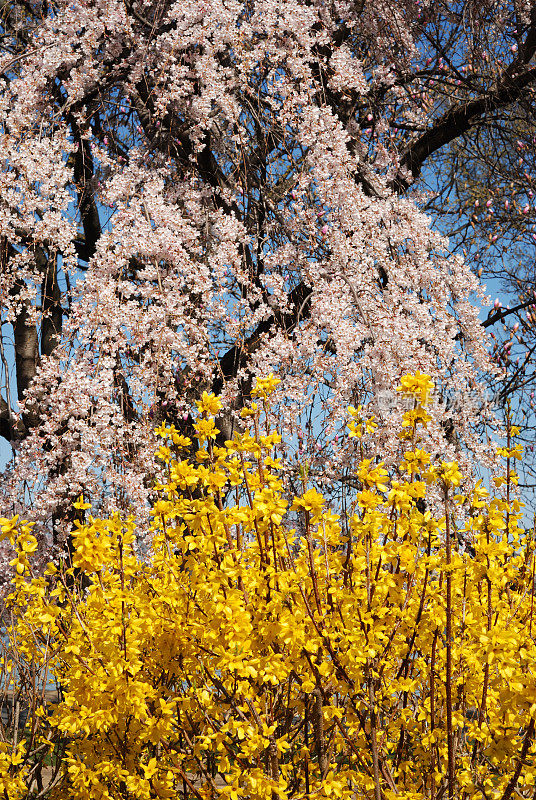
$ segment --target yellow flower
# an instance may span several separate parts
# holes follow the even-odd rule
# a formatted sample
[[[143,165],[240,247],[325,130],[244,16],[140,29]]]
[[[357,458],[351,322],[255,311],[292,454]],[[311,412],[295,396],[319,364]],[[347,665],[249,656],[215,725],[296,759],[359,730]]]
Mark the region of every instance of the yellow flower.
[[[381,497],[377,494],[373,492],[368,489],[362,491],[357,494],[357,499],[359,506],[366,510],[369,509],[373,509],[383,502]]]
[[[89,509],[91,508],[91,504],[84,501],[83,495],[80,495],[78,500],[74,504],[73,502],[73,507],[78,510],[84,510]]]
[[[357,422],[353,419],[347,426],[349,430],[349,438],[362,438],[362,422]]]
[[[196,468],[189,464],[187,461],[182,460],[173,463],[171,467],[171,480],[179,486],[183,491],[196,485],[199,479]]]
[[[196,405],[199,412],[213,416],[219,413],[222,407],[222,404],[220,400],[215,394],[204,391],[200,401],[196,401]]]
[[[486,488],[482,486],[482,480],[479,480],[473,489],[472,496],[472,504],[474,508],[480,508],[484,507],[485,503],[485,499],[490,495]]]
[[[365,424],[366,430],[367,433],[371,433],[378,427],[378,423],[375,421],[375,417],[373,414],[372,416],[365,420]]]
[[[498,447],[497,451],[499,455],[505,458],[510,458],[521,459],[522,457],[523,448],[521,444],[519,444],[514,447],[509,449],[505,447]]]
[[[171,438],[174,445],[179,448],[185,448],[191,446],[192,443],[190,438],[182,435],[176,432],[171,433]]]
[[[249,407],[246,407],[241,410],[240,415],[242,418],[246,418],[250,416],[255,416],[258,411],[258,406],[256,402],[252,402]]]
[[[422,471],[430,461],[430,456],[426,451],[417,448],[416,450],[410,451],[404,453],[404,460],[401,464],[401,467],[411,474]]]
[[[356,408],[351,405],[348,408],[348,413],[353,419],[347,425],[350,432],[349,435],[350,438],[362,438],[363,432],[363,424],[367,433],[372,433],[377,426],[374,415],[365,420],[362,414],[362,406],[360,405]]]
[[[273,373],[271,373],[265,378],[261,378],[257,377],[255,385],[250,394],[254,397],[258,396],[264,399],[271,395],[281,380],[273,375]]]
[[[439,474],[446,486],[458,486],[462,480],[462,476],[456,461],[451,462],[442,462]]]
[[[338,518],[317,489],[308,489],[292,503],[315,523],[307,541],[285,525],[286,488],[275,467],[287,468],[283,447],[280,459],[271,458],[280,435],[264,428],[261,414],[254,435],[237,433],[223,448],[195,441],[186,460],[168,459],[152,509],[150,553],[136,553],[136,521],[113,518],[74,525],[71,567],[60,560],[32,578],[30,556],[37,542],[28,523],[17,518],[0,520],[15,549],[1,668],[4,689],[42,689],[38,676],[54,675],[62,682],[62,700],[51,709],[29,702],[26,731],[35,731],[33,747],[45,764],[63,753],[54,796],[113,800],[122,793],[143,800],[178,797],[184,784],[203,798],[214,792],[209,773],[221,776],[215,787],[226,800],[302,798],[308,775],[311,799],[330,800],[374,796],[371,737],[376,708],[376,746],[385,797],[421,800],[429,795],[430,779],[445,795],[449,744],[446,732],[446,682],[452,683],[452,728],[465,734],[456,737],[455,782],[468,796],[485,791],[490,798],[503,794],[517,762],[519,796],[534,796],[536,771],[531,754],[519,759],[536,707],[536,620],[533,607],[534,531],[524,529],[521,504],[488,497],[480,482],[466,491],[468,501],[447,518],[437,492],[462,480],[456,461],[434,465],[425,451],[408,445],[402,465],[387,466],[368,458],[357,469],[361,492],[346,486]],[[26,743],[0,742],[0,798],[23,800],[28,795],[33,759]],[[444,547],[448,522],[471,547]],[[204,410],[202,435],[212,436],[215,421]],[[170,444],[177,432],[168,427],[162,444]],[[323,737],[325,765],[320,766],[319,745]],[[398,768],[392,758],[405,741]],[[448,617],[452,636],[444,636]],[[314,723],[319,710],[325,724]],[[425,512],[415,506],[424,497]]]
[[[19,515],[15,515],[12,519],[4,518],[0,518],[0,527],[2,538],[7,537],[13,541],[17,531],[17,527],[19,519]]]
[[[431,418],[422,406],[417,406],[416,408],[405,412],[403,415],[403,419],[402,423],[403,427],[415,428],[419,423],[426,427]]]
[[[388,475],[387,471],[383,467],[383,462],[374,467],[371,467],[372,459],[364,459],[360,464],[357,471],[357,477],[363,484],[366,487],[374,486],[378,490],[383,492],[387,491],[386,479]]]
[[[255,507],[262,517],[267,520],[268,519],[276,525],[280,525],[287,508],[287,502],[282,498],[278,492],[265,487],[261,492],[256,493],[255,498]]]
[[[428,403],[429,397],[434,388],[434,384],[430,377],[417,371],[415,374],[409,374],[402,377],[397,390],[406,394],[414,397],[420,404],[425,405]]]
[[[204,442],[208,439],[215,439],[220,430],[216,428],[213,418],[201,418],[193,426],[197,433],[197,436],[200,442]]]
[[[171,455],[171,451],[169,447],[162,445],[155,452],[155,456],[166,463],[169,462]]]
[[[301,508],[309,512],[313,515],[313,521],[320,517],[325,500],[323,496],[314,489],[313,488],[308,490],[300,497],[295,496],[293,502],[292,508],[295,509]]]
[[[413,504],[411,495],[408,489],[410,485],[405,482],[392,481],[390,490],[388,496],[388,502],[398,509],[398,510],[406,512],[410,510]]]
[[[169,427],[162,421],[162,424],[155,429],[155,435],[162,438],[167,438],[171,432],[174,427],[173,425]]]

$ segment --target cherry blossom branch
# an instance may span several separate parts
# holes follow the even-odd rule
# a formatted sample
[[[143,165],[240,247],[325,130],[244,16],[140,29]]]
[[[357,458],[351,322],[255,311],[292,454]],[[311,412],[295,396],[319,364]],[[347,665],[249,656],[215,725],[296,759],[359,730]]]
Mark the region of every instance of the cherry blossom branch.
[[[402,153],[398,173],[390,186],[396,193],[404,193],[419,175],[426,159],[439,149],[466,133],[487,115],[503,107],[512,103],[520,97],[522,92],[536,80],[536,67],[516,73],[519,63],[517,58],[499,81],[496,89],[483,96],[452,107],[423,134],[419,137]],[[527,48],[527,57],[532,58],[533,46]],[[527,41],[535,35],[532,27],[527,37]]]

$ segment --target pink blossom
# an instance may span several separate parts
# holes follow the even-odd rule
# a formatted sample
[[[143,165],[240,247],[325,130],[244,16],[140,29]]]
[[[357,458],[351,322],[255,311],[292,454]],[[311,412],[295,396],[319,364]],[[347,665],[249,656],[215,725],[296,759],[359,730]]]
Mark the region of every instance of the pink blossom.
[[[25,311],[34,334],[35,371],[17,402],[28,427],[2,487],[4,506],[36,519],[45,539],[59,508],[66,508],[82,491],[104,512],[135,510],[140,538],[149,535],[148,498],[157,476],[154,428],[165,419],[187,434],[194,401],[203,390],[223,393],[222,438],[246,423],[238,416],[255,376],[272,371],[282,377],[270,412],[291,443],[301,442],[312,473],[334,479],[358,457],[352,441],[339,434],[349,401],[369,406],[379,422],[362,447],[392,464],[400,454],[399,415],[378,408],[383,391],[393,392],[403,374],[418,369],[460,398],[482,390],[481,376],[491,369],[479,303],[487,304],[477,278],[425,215],[422,195],[404,189],[419,179],[403,159],[410,136],[395,124],[431,132],[450,104],[444,81],[423,95],[422,63],[445,65],[429,42],[424,52],[412,2],[322,3],[260,1],[251,4],[170,0],[159,9],[146,2],[136,11],[120,0],[57,0],[36,24],[16,70],[4,68],[9,77],[0,87],[2,134],[0,234],[10,250],[9,268],[0,273],[3,333]],[[433,455],[460,460],[464,472],[491,459],[478,431],[494,421],[468,405],[453,411],[457,441],[445,440],[445,403],[433,402],[423,444]],[[48,352],[39,352],[53,316],[43,301],[44,253],[59,275],[57,313],[69,308]],[[427,3],[426,22],[448,36],[440,3]],[[471,18],[480,41],[496,24],[481,9]],[[308,438],[300,432],[313,411],[316,428]],[[102,104],[101,129],[92,128],[95,103]],[[461,39],[459,61],[473,58]],[[464,103],[468,96],[462,86],[451,102]]]

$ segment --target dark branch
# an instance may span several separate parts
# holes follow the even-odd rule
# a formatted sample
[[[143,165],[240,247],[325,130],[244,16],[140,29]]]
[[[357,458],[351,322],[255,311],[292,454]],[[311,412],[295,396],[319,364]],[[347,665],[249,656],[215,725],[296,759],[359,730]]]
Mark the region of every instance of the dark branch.
[[[89,141],[83,138],[79,126],[71,113],[68,118],[75,143],[78,147],[74,161],[74,180],[77,190],[80,216],[84,232],[84,241],[78,243],[77,250],[79,257],[87,263],[95,251],[96,244],[101,235],[101,226],[97,206],[95,201],[92,183],[94,168],[93,159]]]
[[[43,304],[43,318],[41,334],[41,354],[45,356],[49,356],[58,344],[61,336],[63,316],[61,304],[61,295],[57,277],[56,262],[54,258],[50,256],[46,269],[46,274],[42,284]]]
[[[263,336],[270,333],[275,326],[287,333],[291,333],[302,318],[308,318],[312,289],[301,281],[289,294],[289,300],[292,310],[285,314],[276,312],[259,324],[254,332],[242,343],[231,348],[220,360],[220,375],[214,380],[212,389],[216,394],[220,393],[226,380],[234,379],[240,370],[246,366],[250,357],[261,345]]]
[[[419,177],[423,164],[429,156],[468,131],[487,115],[517,100],[524,89],[536,80],[536,67],[513,75],[508,69],[504,74],[495,91],[450,109],[430,128],[412,143],[402,155],[399,173],[390,185],[397,194],[405,192],[414,179]]]

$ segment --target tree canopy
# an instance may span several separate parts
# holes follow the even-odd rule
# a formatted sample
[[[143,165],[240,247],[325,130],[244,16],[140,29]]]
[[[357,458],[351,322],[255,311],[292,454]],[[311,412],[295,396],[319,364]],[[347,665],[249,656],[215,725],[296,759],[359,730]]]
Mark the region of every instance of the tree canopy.
[[[277,408],[283,432],[300,434],[298,459],[319,475],[344,476],[344,451],[329,446],[343,422],[345,405],[376,398],[378,425],[369,448],[394,461],[399,445],[392,413],[393,388],[404,373],[419,369],[432,375],[438,389],[427,433],[431,452],[478,462],[489,457],[488,415],[481,393],[481,376],[491,369],[478,313],[479,282],[461,256],[451,253],[424,213],[418,179],[432,158],[463,136],[483,128],[526,95],[535,81],[536,11],[527,2],[417,2],[413,0],[319,3],[298,0],[246,2],[116,2],[112,0],[44,3],[15,1],[2,3],[0,113],[2,152],[0,203],[3,392],[0,401],[0,434],[13,445],[17,456],[3,478],[4,505],[13,512],[31,504],[46,536],[53,526],[57,538],[71,526],[70,504],[81,492],[104,509],[147,509],[152,485],[152,429],[162,419],[188,431],[193,397],[203,390],[223,392],[228,410],[220,426],[228,437],[256,374],[274,369],[281,377]]]

